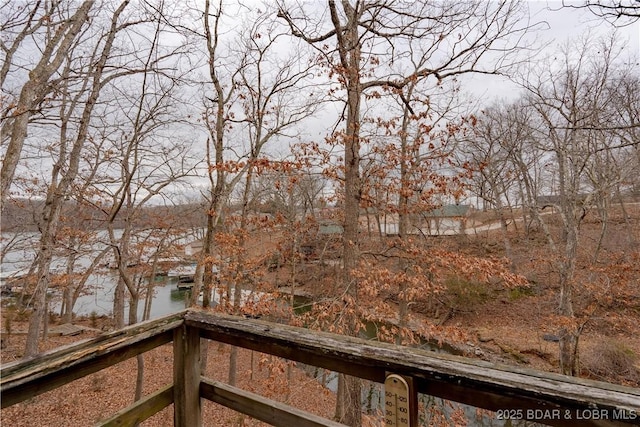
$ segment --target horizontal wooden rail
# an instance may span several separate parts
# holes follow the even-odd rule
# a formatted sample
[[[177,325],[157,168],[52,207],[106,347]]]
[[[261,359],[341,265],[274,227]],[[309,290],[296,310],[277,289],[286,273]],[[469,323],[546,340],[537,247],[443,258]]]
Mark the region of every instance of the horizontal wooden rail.
[[[174,390],[173,384],[167,386],[123,409],[107,419],[97,424],[97,426],[102,427],[135,426],[162,410],[174,402],[173,394]]]
[[[494,411],[512,410],[508,415],[552,425],[569,426],[599,426],[640,424],[640,390],[611,384],[510,366],[502,366],[471,359],[315,331],[273,323],[194,310],[189,310],[139,324],[43,354],[35,358],[3,365],[0,369],[0,389],[3,408],[50,390],[174,340],[174,383],[145,398],[102,422],[104,426],[126,425],[142,421],[173,402],[175,426],[200,426],[200,396],[274,425],[339,426],[331,421],[245,391],[200,377],[199,342],[201,337],[382,383],[389,372],[413,378],[413,383],[419,392]],[[530,414],[551,414],[540,419]]]
[[[274,426],[288,427],[292,426],[301,427],[346,427],[345,425],[298,409],[290,406],[238,388],[202,377],[200,384],[200,393],[202,397]]]
[[[185,326],[199,329],[202,337],[312,365],[382,383],[388,371],[412,377],[419,392],[494,411],[515,410],[514,414],[536,414],[535,410],[556,410],[550,414],[561,413],[558,419],[545,418],[538,421],[551,425],[570,426],[640,424],[640,390],[611,384],[510,366],[501,366],[482,361],[331,334],[262,321],[190,310],[185,314]],[[595,414],[607,414],[609,419],[592,419]]]
[[[19,361],[4,365],[0,369],[0,381],[1,407],[4,408],[33,397],[82,377],[96,372],[164,344],[173,341],[173,329],[183,324],[184,311],[161,318],[141,323],[91,339],[39,355],[33,358]]]

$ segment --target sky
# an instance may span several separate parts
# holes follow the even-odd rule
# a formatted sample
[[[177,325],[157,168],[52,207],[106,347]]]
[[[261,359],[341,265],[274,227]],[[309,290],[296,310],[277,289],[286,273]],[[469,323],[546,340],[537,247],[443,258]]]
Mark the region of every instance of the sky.
[[[619,40],[628,43],[628,51],[630,55],[635,55],[637,63],[640,56],[640,22],[621,27],[617,27],[592,13],[588,9],[563,8],[561,1],[532,0],[527,2],[530,13],[531,23],[540,23],[535,31],[529,35],[529,41],[535,44],[539,49],[538,58],[555,53],[563,45],[590,32],[594,39],[600,36],[605,36],[615,31]],[[469,105],[479,108],[500,100],[508,101],[516,99],[522,92],[518,85],[505,76],[493,76],[468,74],[460,78],[462,85],[462,92],[468,100]],[[335,105],[326,108],[314,123],[309,123],[306,129],[307,136],[314,139],[321,139],[326,130],[326,123],[334,123],[336,118],[342,112],[342,106]]]
[[[543,0],[527,2],[530,11],[531,23],[544,22],[530,37],[540,48],[540,57],[551,54],[572,38],[578,37],[590,31],[594,37],[607,35],[615,30],[619,38],[629,44],[629,53],[636,56],[636,63],[640,54],[640,23],[617,28],[585,9],[561,8],[562,3]],[[463,92],[470,100],[470,105],[477,107],[501,100],[509,101],[515,99],[520,92],[518,86],[505,77],[477,75],[466,75],[462,78]],[[344,107],[338,103],[334,103],[305,123],[302,131],[302,138],[322,142]],[[281,157],[287,154],[290,141],[282,141],[269,150],[274,157]],[[198,140],[195,144],[203,144],[207,136],[203,133],[196,136]],[[48,174],[45,166],[34,169],[40,172],[44,180]],[[197,179],[204,187],[208,186],[207,180]],[[247,0],[245,4],[254,4],[252,0]],[[192,138],[193,140],[193,129],[189,129]],[[198,184],[195,193],[201,188]]]
[[[589,32],[595,37],[600,36],[606,36],[615,30],[620,40],[627,42],[630,55],[635,55],[637,63],[640,56],[640,22],[621,27],[616,27],[586,9],[562,8],[562,3],[557,1],[537,1],[527,1],[532,22],[545,22],[538,31],[532,34],[534,41],[541,47],[540,58],[553,53],[564,44]],[[499,100],[511,100],[516,98],[520,92],[518,86],[505,77],[477,75],[465,78],[464,89],[480,100],[483,105]]]
[[[564,44],[589,32],[595,37],[605,36],[616,30],[619,39],[628,43],[630,54],[640,58],[640,23],[617,28],[604,20],[585,9],[562,8],[561,2],[543,0],[526,2],[530,11],[531,23],[543,22],[530,36],[530,41],[540,48],[539,58],[552,54]],[[479,109],[486,105],[499,101],[508,101],[516,99],[521,92],[521,88],[504,76],[466,75],[461,79],[464,96],[469,99],[469,108]],[[329,126],[335,124],[343,109],[342,105],[335,103],[327,106],[311,120],[306,121],[301,133],[301,138],[321,142],[330,130]],[[270,145],[268,153],[276,158],[288,155],[290,141],[283,141]],[[194,183],[198,192],[208,187],[208,182],[196,179]]]

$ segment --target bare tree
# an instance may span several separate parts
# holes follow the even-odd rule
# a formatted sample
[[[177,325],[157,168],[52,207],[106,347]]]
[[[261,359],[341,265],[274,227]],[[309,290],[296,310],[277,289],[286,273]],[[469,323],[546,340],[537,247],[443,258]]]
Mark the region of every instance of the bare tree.
[[[611,86],[613,99],[612,106],[618,112],[613,117],[618,120],[619,128],[613,132],[618,144],[620,148],[615,150],[611,159],[614,165],[609,171],[616,173],[617,179],[614,183],[615,198],[619,203],[628,232],[627,236],[628,242],[632,248],[637,242],[634,236],[632,223],[625,207],[625,199],[636,197],[640,194],[640,142],[640,95],[640,76],[630,74],[614,80]]]
[[[341,98],[345,105],[344,130],[333,136],[344,149],[344,213],[343,256],[344,272],[342,279],[346,305],[357,304],[357,284],[352,275],[359,258],[358,220],[362,191],[360,171],[361,148],[362,105],[363,97],[368,93],[379,95],[386,90],[400,90],[417,78],[445,79],[463,73],[473,72],[496,73],[504,63],[505,56],[501,54],[499,62],[482,60],[498,49],[503,53],[513,52],[516,45],[501,42],[509,35],[517,39],[525,32],[527,25],[521,27],[517,22],[522,10],[517,2],[486,3],[480,2],[446,3],[398,2],[388,1],[354,2],[329,0],[325,11],[318,11],[318,4],[293,6],[283,2],[277,15],[288,24],[292,35],[305,41],[317,50],[320,62],[325,66],[330,77],[334,78],[343,94]],[[348,391],[339,398],[335,418],[350,425],[361,425],[359,381],[349,378],[347,386],[338,389]],[[407,72],[403,52],[410,52],[412,62],[423,65]],[[351,319],[346,327],[349,334],[358,334],[358,319]]]
[[[239,128],[235,131],[242,134],[247,143],[243,150],[243,159],[238,159],[245,165],[240,168],[239,175],[243,175],[244,183],[239,212],[237,256],[232,262],[236,267],[233,283],[228,283],[227,292],[230,297],[233,286],[233,303],[234,311],[238,312],[240,306],[242,291],[248,279],[244,272],[245,241],[249,222],[249,200],[255,176],[271,169],[271,162],[264,157],[268,144],[279,138],[290,138],[298,135],[292,128],[315,113],[321,105],[321,100],[312,93],[305,93],[311,77],[310,69],[312,65],[293,49],[288,52],[282,42],[285,35],[267,14],[259,13],[257,17],[250,17],[251,24],[244,29],[240,39],[240,49],[235,53],[241,59],[235,82],[238,99],[236,105],[236,111],[231,111],[229,121]],[[231,384],[235,384],[236,356],[234,347],[231,354],[229,380]],[[276,169],[282,163],[277,163],[273,165]]]
[[[91,63],[92,67],[85,75],[84,79],[81,83],[82,88],[74,98],[61,103],[60,111],[64,120],[60,130],[61,140],[59,158],[53,169],[51,183],[47,193],[43,216],[40,244],[37,260],[37,283],[34,295],[34,312],[30,319],[25,351],[27,357],[35,355],[38,350],[39,329],[43,322],[46,312],[46,291],[48,286],[53,246],[53,240],[57,231],[62,202],[78,173],[82,150],[88,137],[92,114],[104,84],[103,76],[117,33],[123,27],[118,27],[118,20],[129,2],[125,1],[119,5],[111,17],[109,27],[102,42],[95,47]],[[79,126],[74,136],[67,135],[69,120],[77,105],[83,105],[80,109]]]
[[[3,91],[6,77],[15,54],[26,37],[44,26],[47,35],[41,58],[29,73],[28,80],[22,87],[18,100],[14,103],[9,103],[10,108],[2,112],[2,143],[8,140],[0,176],[1,195],[0,204],[6,200],[23,147],[27,134],[27,128],[31,117],[43,102],[47,94],[51,93],[55,86],[50,79],[63,63],[70,48],[86,24],[94,2],[87,0],[71,15],[65,18],[64,2],[53,2],[49,5],[42,5],[39,1],[30,10],[26,7],[17,9],[14,14],[8,14],[2,26],[2,32],[11,32],[15,27],[19,27],[10,46],[1,45],[6,57],[0,75]],[[43,13],[38,20],[34,19],[39,12]],[[29,10],[25,17],[21,16],[25,10]],[[41,7],[46,10],[40,12]]]
[[[611,179],[591,173],[591,179],[599,183],[588,186],[588,176],[592,167],[598,169],[604,154],[614,149],[627,146],[627,142],[613,139],[606,135],[637,125],[622,125],[619,121],[620,114],[615,112],[610,84],[619,76],[629,72],[628,67],[621,64],[620,57],[621,50],[613,37],[594,41],[587,37],[566,46],[550,61],[539,66],[523,85],[528,92],[527,101],[537,115],[531,127],[540,147],[552,155],[557,171],[558,198],[549,203],[556,206],[561,218],[561,235],[557,242],[549,238],[551,249],[557,256],[560,295],[559,302],[559,314],[565,318],[575,320],[573,291],[578,284],[574,281],[580,226],[599,191],[609,192],[612,186]],[[578,341],[581,329],[579,325],[573,328],[562,326],[560,330],[560,366],[563,373],[573,375],[577,373]]]
[[[513,152],[520,146],[526,144],[529,129],[520,121],[510,120],[512,105],[500,108],[500,105],[495,105],[483,111],[466,144],[462,144],[461,151],[468,153],[469,157],[463,157],[470,160],[474,174],[478,176],[486,191],[482,192],[481,197],[494,208],[501,226],[501,232],[507,258],[510,260],[510,269],[516,273],[516,264],[514,260],[511,242],[509,237],[506,210],[509,199],[509,193],[514,191],[514,184],[521,179],[516,165],[511,161],[517,154]]]
[[[211,0],[206,0],[204,7],[203,25],[204,29],[203,39],[206,45],[210,81],[213,87],[213,96],[205,102],[206,108],[204,115],[209,137],[206,142],[206,159],[208,167],[209,191],[208,196],[207,223],[202,250],[195,274],[195,281],[191,297],[191,304],[195,305],[201,289],[203,293],[203,306],[207,308],[210,304],[210,297],[213,278],[212,273],[214,265],[214,238],[222,213],[222,207],[225,201],[225,193],[228,189],[226,181],[230,166],[225,165],[224,151],[229,118],[229,111],[235,99],[236,88],[234,80],[237,69],[231,71],[227,76],[224,71],[227,67],[217,66],[225,59],[224,55],[220,52],[222,41],[220,34],[220,27],[223,15],[223,2],[220,0],[216,8],[211,6]]]
[[[586,0],[577,4],[563,0],[562,5],[565,8],[586,8],[595,15],[608,21],[617,26],[624,26],[633,24],[640,19],[640,0]]]
[[[52,152],[54,161],[48,186],[43,216],[40,222],[41,240],[37,260],[38,280],[34,296],[34,314],[31,318],[26,355],[33,355],[37,350],[38,328],[42,324],[46,310],[46,292],[49,282],[49,270],[59,224],[60,212],[65,199],[72,197],[89,200],[91,196],[76,193],[82,189],[101,188],[99,178],[105,186],[111,185],[100,174],[96,161],[105,157],[112,159],[119,153],[132,155],[123,162],[133,164],[121,183],[126,188],[118,194],[132,196],[127,185],[136,177],[142,176],[141,182],[148,200],[168,183],[158,186],[159,176],[168,168],[170,177],[183,172],[183,168],[176,172],[172,149],[154,149],[153,155],[160,166],[140,166],[136,163],[138,151],[130,145],[150,137],[149,133],[158,132],[158,124],[143,114],[163,114],[158,105],[168,104],[167,95],[175,84],[171,76],[172,70],[163,67],[163,61],[175,53],[156,50],[159,27],[153,27],[153,22],[158,23],[157,15],[142,8],[133,10],[125,20],[123,13],[130,2],[124,0],[108,15],[108,10],[100,11],[89,30],[65,52],[65,66],[60,73],[59,100],[53,104],[58,110],[58,117],[41,125],[57,124],[60,136],[57,143],[44,148]],[[130,105],[126,104],[126,90],[111,99],[104,94],[120,89],[119,84],[128,85],[137,78],[141,81],[145,94]],[[133,111],[131,134],[120,128],[118,111]],[[143,40],[132,32],[123,38],[122,34],[144,26],[150,30],[151,40]],[[158,75],[168,76],[163,83],[151,84],[150,69]],[[119,137],[122,150],[118,151],[106,146]],[[87,163],[87,147],[94,150],[95,156]],[[110,131],[103,131],[109,127],[106,123],[112,123]]]
[[[192,174],[195,163],[188,158],[188,147],[186,142],[163,137],[162,133],[170,127],[181,125],[180,114],[174,106],[178,104],[177,89],[178,76],[166,77],[158,58],[164,56],[158,53],[158,40],[162,33],[157,26],[146,58],[141,58],[144,64],[141,74],[142,81],[139,90],[129,87],[127,92],[116,91],[114,98],[123,109],[123,117],[116,121],[116,129],[109,129],[110,135],[104,137],[108,145],[103,147],[107,182],[101,182],[101,192],[106,194],[109,199],[107,217],[110,245],[113,249],[120,278],[114,299],[114,314],[116,327],[124,327],[124,295],[126,290],[129,295],[129,324],[136,323],[139,293],[133,277],[128,270],[128,264],[133,263],[129,246],[136,228],[136,222],[150,200],[162,198],[166,187],[177,185],[181,179]],[[116,226],[123,233],[116,236]],[[115,219],[123,219],[123,227]],[[176,53],[170,52],[169,57]]]

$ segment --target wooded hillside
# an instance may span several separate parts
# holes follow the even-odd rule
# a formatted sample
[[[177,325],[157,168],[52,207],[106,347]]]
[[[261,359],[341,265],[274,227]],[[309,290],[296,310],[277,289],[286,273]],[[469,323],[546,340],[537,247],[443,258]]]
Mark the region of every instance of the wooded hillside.
[[[2,35],[1,186],[3,272],[14,269],[3,310],[4,326],[27,320],[25,339],[15,357],[36,357],[57,314],[71,323],[80,297],[89,296],[109,309],[103,327],[119,329],[147,318],[162,280],[174,268],[189,269],[193,283],[188,304],[355,336],[364,335],[402,345],[472,342],[459,350],[480,357],[488,353],[474,339],[518,363],[535,362],[566,375],[586,375],[618,381],[636,381],[640,243],[637,198],[640,193],[640,79],[635,40],[626,37],[638,19],[637,1],[607,6],[597,1],[557,10],[522,0],[439,2],[378,0],[309,2],[282,0],[260,3],[223,0],[164,2],[25,1],[8,1],[0,13]],[[362,424],[361,397],[362,383],[342,374],[337,379],[336,420],[355,427]],[[229,350],[228,383],[238,382],[238,350]],[[495,334],[517,337],[521,322],[528,326],[522,343],[511,343]],[[583,33],[567,37],[566,30],[599,19]],[[587,364],[589,351],[603,360]],[[310,300],[297,308],[300,292]]]

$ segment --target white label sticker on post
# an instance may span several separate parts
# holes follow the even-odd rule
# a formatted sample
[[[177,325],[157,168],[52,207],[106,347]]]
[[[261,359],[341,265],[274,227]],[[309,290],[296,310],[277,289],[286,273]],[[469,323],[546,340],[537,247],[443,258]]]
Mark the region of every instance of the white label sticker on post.
[[[410,389],[409,385],[405,379],[399,375],[395,374],[391,374],[386,377],[385,384],[385,423],[386,427],[411,427],[411,402]]]

